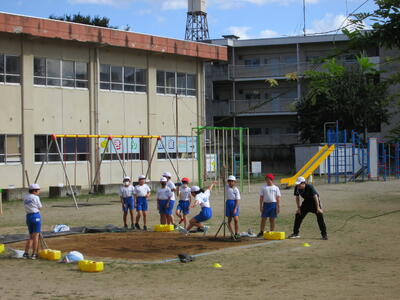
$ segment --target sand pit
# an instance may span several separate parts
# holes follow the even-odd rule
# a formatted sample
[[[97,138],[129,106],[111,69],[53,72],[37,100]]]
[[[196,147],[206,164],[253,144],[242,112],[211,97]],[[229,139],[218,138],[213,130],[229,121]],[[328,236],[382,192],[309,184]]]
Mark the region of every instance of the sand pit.
[[[125,233],[105,233],[87,234],[71,235],[46,239],[47,244],[51,249],[55,249],[67,252],[74,250],[78,251],[89,257],[96,258],[119,259],[124,259],[136,261],[148,261],[163,260],[177,257],[178,253],[186,253],[191,255],[233,247],[263,242],[263,239],[242,239],[236,242],[222,239],[216,239],[212,236],[204,236],[201,234],[196,234],[186,237],[179,233],[141,232],[129,232]],[[17,243],[8,245],[11,247],[22,248],[24,243]]]

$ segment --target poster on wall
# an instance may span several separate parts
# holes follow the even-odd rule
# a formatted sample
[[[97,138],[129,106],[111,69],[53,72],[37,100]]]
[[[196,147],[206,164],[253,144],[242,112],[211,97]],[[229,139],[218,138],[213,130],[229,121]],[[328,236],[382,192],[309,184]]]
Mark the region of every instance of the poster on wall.
[[[216,171],[216,155],[214,154],[207,154],[206,157],[206,172],[209,173],[215,173]]]
[[[113,138],[113,140],[109,142],[108,148],[105,152],[109,154],[112,153],[112,154],[119,153],[119,154],[126,153],[140,153],[140,139],[138,138]],[[108,138],[102,138],[100,139],[99,140],[100,149],[103,153],[105,146],[106,148]],[[111,142],[113,142],[115,147],[112,146]]]
[[[258,174],[259,176],[262,172],[262,166],[261,161],[252,161],[251,164],[251,169],[253,174]]]

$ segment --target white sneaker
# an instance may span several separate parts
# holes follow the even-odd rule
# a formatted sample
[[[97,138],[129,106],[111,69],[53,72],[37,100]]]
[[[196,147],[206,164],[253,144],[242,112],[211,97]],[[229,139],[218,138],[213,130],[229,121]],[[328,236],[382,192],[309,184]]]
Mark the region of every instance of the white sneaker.
[[[295,239],[300,238],[300,235],[296,234],[292,234],[288,236],[288,239]]]
[[[206,235],[209,230],[209,226],[204,226],[203,230],[204,228],[204,235]]]
[[[187,235],[189,234],[188,230],[187,230],[183,227],[182,226],[178,226],[177,228],[180,233]]]

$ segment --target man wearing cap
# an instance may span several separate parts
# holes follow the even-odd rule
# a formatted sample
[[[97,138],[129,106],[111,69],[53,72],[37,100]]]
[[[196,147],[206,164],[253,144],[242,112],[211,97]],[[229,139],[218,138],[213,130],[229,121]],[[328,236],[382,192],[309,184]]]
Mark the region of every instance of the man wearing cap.
[[[147,229],[147,216],[148,204],[148,200],[150,196],[151,189],[150,188],[145,182],[146,178],[143,174],[138,177],[139,184],[135,186],[136,208],[137,213],[136,217],[135,228],[139,230],[141,229],[139,223],[141,216],[143,216],[143,230],[146,231]]]
[[[270,226],[270,231],[275,231],[275,220],[280,212],[280,208],[281,194],[280,190],[273,182],[274,178],[274,174],[268,174],[265,176],[266,184],[260,189],[260,208],[261,216],[260,231],[257,237],[262,237],[264,233],[264,230],[267,219],[269,218]]]
[[[294,190],[294,194],[297,206],[294,225],[293,232],[288,238],[292,239],[295,238],[300,238],[299,231],[302,222],[306,215],[310,212],[316,214],[319,227],[323,241],[328,239],[326,227],[324,220],[323,213],[321,206],[320,199],[319,195],[315,189],[311,184],[307,184],[304,177],[299,177],[296,181],[296,185]],[[300,206],[300,196],[304,199]]]
[[[37,259],[38,255],[39,241],[39,237],[41,230],[41,217],[40,210],[42,206],[39,196],[40,192],[40,186],[37,184],[30,184],[29,187],[29,193],[23,197],[24,208],[26,213],[26,223],[28,227],[29,234],[29,238],[26,243],[25,250],[23,257],[26,259],[30,258],[33,259]],[[32,256],[29,256],[29,251],[32,247]]]
[[[131,228],[134,229],[134,207],[135,209],[134,202],[134,196],[135,190],[131,183],[131,181],[130,177],[126,176],[123,179],[123,183],[121,187],[120,188],[120,192],[119,194],[123,212],[123,216],[124,228],[128,228],[127,221],[127,215],[129,209],[131,220]]]
[[[232,220],[234,220],[235,237],[236,239],[240,238],[239,232],[239,217],[240,209],[239,202],[241,198],[239,190],[236,186],[236,177],[231,174],[228,178],[226,188],[226,198],[227,196],[226,204],[226,217],[228,217],[228,225],[231,233],[233,233],[232,224]]]

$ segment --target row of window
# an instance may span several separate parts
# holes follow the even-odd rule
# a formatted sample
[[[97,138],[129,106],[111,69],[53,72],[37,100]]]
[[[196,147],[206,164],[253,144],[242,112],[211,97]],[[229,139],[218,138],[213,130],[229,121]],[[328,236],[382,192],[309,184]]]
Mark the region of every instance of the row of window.
[[[262,58],[258,57],[248,58],[244,58],[241,56],[239,56],[239,60],[243,60],[244,61],[244,65],[249,67],[254,66],[266,65],[289,64],[293,64],[297,63],[297,56],[275,57]],[[355,54],[345,54],[343,55],[338,57],[338,60],[347,61],[345,62],[353,61],[357,58]],[[320,60],[325,58],[326,57],[318,56],[306,56],[306,62],[314,63],[316,62],[320,62]]]
[[[196,75],[192,74],[176,72],[161,71],[157,71],[157,93],[161,94],[165,94],[174,95],[176,94],[181,95],[192,96],[196,96]]]
[[[144,69],[129,67],[116,66],[103,64],[100,67],[100,89],[105,90],[125,91],[132,92],[147,92],[147,71]]]
[[[119,156],[123,161],[138,160],[146,160],[147,153],[144,149],[148,149],[148,139],[132,138],[113,138],[114,145],[107,143],[107,138],[99,140],[100,153],[105,161],[117,161]],[[167,159],[169,154],[170,158],[188,159],[195,158],[196,148],[196,137],[179,136],[177,140],[175,136],[167,136],[162,138],[162,145],[159,141],[157,147],[158,155],[158,159]],[[90,158],[90,138],[56,138],[64,161],[88,161]],[[21,135],[0,135],[0,163],[17,163],[21,162]],[[60,161],[60,157],[55,142],[51,143],[51,136],[47,135],[35,135],[34,139],[35,151],[35,162],[53,162]]]
[[[0,54],[0,83],[20,83],[20,58],[19,56],[9,55]]]
[[[297,134],[298,132],[296,128],[297,127],[288,127],[286,128],[249,128],[249,135],[255,136],[258,135],[270,135],[289,134]]]
[[[88,70],[88,63],[69,60],[64,60],[34,57],[34,84],[42,86],[77,88],[88,88],[89,79]],[[105,90],[132,92],[147,92],[147,70],[139,68],[101,64],[100,67],[100,89]],[[179,72],[157,71],[157,93],[172,95],[196,96],[196,75],[192,74]],[[0,83],[4,82],[9,83],[20,83],[21,71],[20,60],[19,56],[0,54]]]

